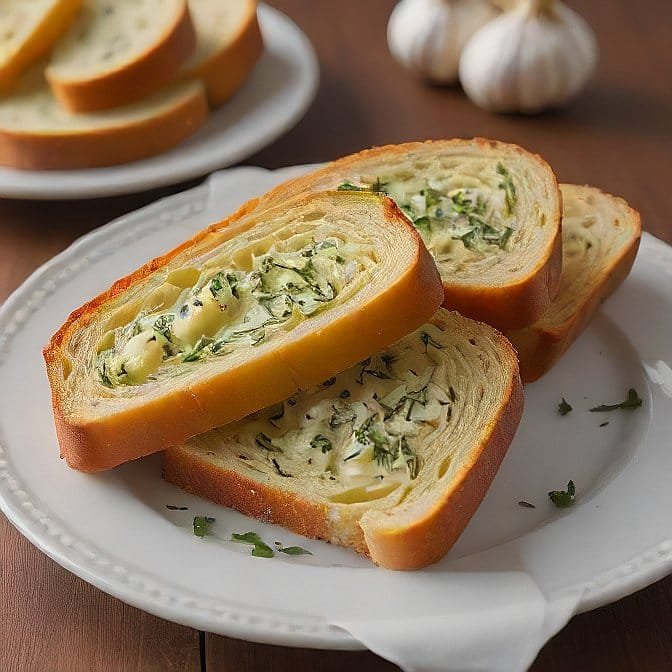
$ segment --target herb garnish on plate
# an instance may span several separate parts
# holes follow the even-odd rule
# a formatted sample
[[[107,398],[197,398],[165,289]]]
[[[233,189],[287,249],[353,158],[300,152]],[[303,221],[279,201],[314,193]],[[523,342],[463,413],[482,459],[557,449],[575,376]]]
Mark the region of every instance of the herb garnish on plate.
[[[628,395],[626,400],[622,402],[614,404],[602,404],[590,409],[590,412],[608,412],[616,410],[634,410],[634,409],[642,406],[642,400],[634,388],[630,388],[628,391]]]
[[[567,508],[575,503],[575,496],[576,492],[573,480],[569,480],[566,491],[560,490],[555,490],[548,493],[550,500],[559,508]]]

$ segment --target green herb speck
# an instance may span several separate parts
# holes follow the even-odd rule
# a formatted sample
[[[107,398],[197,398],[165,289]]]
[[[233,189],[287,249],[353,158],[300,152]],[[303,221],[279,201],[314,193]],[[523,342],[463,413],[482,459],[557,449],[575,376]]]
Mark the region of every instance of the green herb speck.
[[[628,391],[628,395],[626,400],[622,402],[610,405],[604,404],[591,408],[589,412],[608,412],[621,409],[622,410],[633,410],[642,406],[642,400],[634,388],[630,388]]]
[[[550,500],[559,508],[567,508],[575,503],[575,485],[572,479],[568,483],[566,491],[560,490],[552,491],[548,493]]]

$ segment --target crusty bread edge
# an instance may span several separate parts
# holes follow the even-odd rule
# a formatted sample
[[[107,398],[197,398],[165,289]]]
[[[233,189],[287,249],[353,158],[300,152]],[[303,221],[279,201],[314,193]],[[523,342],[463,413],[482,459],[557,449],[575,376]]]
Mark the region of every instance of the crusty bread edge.
[[[132,62],[124,64],[101,75],[79,80],[70,80],[59,77],[52,67],[47,66],[45,74],[54,94],[64,107],[73,112],[90,112],[118,107],[140,100],[173,81],[180,67],[193,52],[196,46],[196,33],[190,17],[186,1],[182,10],[160,40],[150,46]]]
[[[67,30],[82,4],[82,0],[62,0],[52,6],[51,10],[46,13],[33,32],[16,52],[13,58],[0,68],[0,90],[5,91],[24,70],[48,52],[55,43]]]
[[[207,499],[223,506],[230,507],[264,522],[278,524],[304,536],[328,541],[332,540],[331,525],[328,519],[328,507],[324,504],[313,502],[291,492],[283,491],[233,471],[220,469],[208,461],[203,459],[182,445],[170,448],[163,453],[163,479],[190,493]],[[361,552],[365,552],[365,547],[360,547]]]
[[[523,388],[519,373],[515,351],[505,337],[497,333],[503,353],[506,351],[510,366],[510,374],[503,402],[496,417],[492,419],[485,434],[471,452],[469,461],[464,463],[447,490],[420,516],[409,524],[404,524],[404,518],[400,517],[400,524],[395,524],[397,513],[392,508],[386,521],[387,512],[382,511],[372,511],[365,514],[360,522],[371,558],[377,564],[389,569],[402,570],[418,569],[434,563],[444,557],[462,533],[485,496],[515,435],[523,413],[524,403]]]
[[[197,131],[207,119],[208,107],[204,91],[201,87],[185,97],[174,106],[163,110],[156,116],[125,124],[112,125],[106,128],[51,133],[23,132],[0,128],[0,165],[29,170],[54,170],[101,167],[131,162],[167,151]]]
[[[415,246],[415,257],[409,268],[381,293],[359,308],[337,317],[328,327],[289,342],[280,348],[269,348],[242,367],[226,371],[185,389],[179,389],[143,404],[129,407],[113,415],[90,419],[80,419],[68,413],[63,385],[64,345],[80,325],[96,318],[103,304],[167,263],[177,254],[200,240],[211,231],[229,230],[232,236],[246,225],[245,215],[254,210],[258,200],[254,199],[226,221],[203,231],[168,254],[150,262],[130,275],[116,282],[112,288],[73,312],[46,347],[44,353],[52,394],[52,404],[61,454],[73,468],[83,471],[99,471],[166,448],[210,429],[241,418],[258,409],[278,402],[299,390],[317,384],[387,346],[415,329],[434,314],[442,299],[442,289],[436,268],[419,235],[389,198],[383,201],[386,216],[407,229]],[[382,200],[374,194],[365,197]]]
[[[538,262],[530,273],[507,284],[494,287],[477,287],[467,283],[461,284],[452,280],[444,282],[445,297],[443,306],[478,321],[483,321],[501,330],[519,328],[534,323],[548,310],[559,289],[562,262],[561,243],[561,227],[562,199],[556,176],[544,158],[517,145],[478,137],[470,139],[432,140],[374,147],[336,160],[326,166],[308,174],[291,179],[269,191],[260,205],[271,204],[289,195],[312,191],[315,184],[333,171],[341,173],[361,160],[375,159],[384,155],[401,154],[430,146],[445,147],[475,144],[489,150],[498,148],[524,155],[535,162],[547,175],[552,182],[550,187],[557,195],[554,209],[547,213],[547,227],[555,232],[549,238],[543,254],[539,257]]]
[[[221,469],[183,445],[170,448],[163,453],[163,475],[164,479],[191,493],[242,512],[265,522],[279,524],[302,535],[348,546],[369,557],[379,566],[397,570],[419,569],[440,560],[449,550],[463,531],[484,497],[516,432],[523,410],[523,390],[519,375],[516,356],[511,345],[500,333],[496,335],[507,355],[510,366],[510,375],[499,412],[491,421],[481,441],[472,448],[470,461],[464,464],[448,488],[421,517],[405,525],[401,517],[399,526],[391,530],[375,524],[376,518],[390,516],[389,520],[396,520],[396,509],[365,513],[356,532],[345,537],[337,519],[329,515],[329,506],[300,496],[227,469]],[[344,508],[341,516],[348,516],[348,510]]]
[[[528,383],[536,381],[551,369],[588,325],[600,305],[616,290],[629,274],[635,260],[639,246],[641,234],[641,215],[622,199],[602,192],[605,196],[619,201],[626,211],[633,226],[631,239],[602,271],[600,278],[594,285],[590,294],[578,310],[560,325],[545,327],[543,323],[505,333],[518,352],[523,382]]]
[[[246,0],[247,6],[247,13],[244,21],[232,42],[213,54],[201,64],[187,72],[187,76],[199,78],[204,84],[207,90],[209,103],[212,107],[217,107],[227,101],[243,84],[263,52],[264,46],[257,16],[257,5],[256,0]]]

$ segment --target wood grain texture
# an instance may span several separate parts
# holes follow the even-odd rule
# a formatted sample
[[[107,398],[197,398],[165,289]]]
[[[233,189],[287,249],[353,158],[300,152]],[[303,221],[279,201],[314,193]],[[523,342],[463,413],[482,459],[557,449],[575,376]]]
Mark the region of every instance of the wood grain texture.
[[[426,87],[406,74],[390,57],[385,43],[385,28],[393,0],[345,0],[315,3],[311,0],[274,0],[270,3],[290,15],[312,39],[321,62],[322,78],[316,102],[296,129],[245,162],[270,168],[299,163],[328,160],[368,146],[416,139],[479,135],[516,142],[545,156],[563,181],[589,183],[626,198],[642,212],[645,229],[672,243],[672,51],[669,47],[672,5],[668,0],[570,0],[595,28],[602,51],[596,79],[571,108],[534,117],[493,115],[476,109],[457,88]],[[152,617],[115,600],[66,572],[30,545],[0,515],[0,671],[39,672],[200,670],[198,632]],[[577,617],[542,650],[532,672],[670,672],[672,666],[672,576],[614,604]],[[30,272],[77,237],[115,217],[197,183],[193,182],[128,197],[71,203],[39,203],[0,201],[0,301],[22,282]],[[398,668],[369,653],[326,652],[259,645],[208,635],[204,661],[209,671],[243,672],[352,669],[387,672]]]
[[[71,574],[43,555],[13,529],[4,517],[0,516],[0,667],[3,672],[124,672],[197,672],[200,668],[198,632],[149,615],[105,594]]]

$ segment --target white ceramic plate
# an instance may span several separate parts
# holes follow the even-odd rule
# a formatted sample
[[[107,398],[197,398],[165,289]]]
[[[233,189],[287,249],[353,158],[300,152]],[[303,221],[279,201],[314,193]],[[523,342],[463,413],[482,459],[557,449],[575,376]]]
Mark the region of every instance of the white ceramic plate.
[[[432,568],[411,574],[380,570],[350,551],[300,537],[185,494],[160,479],[160,458],[156,455],[94,477],[71,471],[59,460],[41,348],[71,309],[147,259],[164,251],[253,194],[260,193],[299,169],[271,172],[253,168],[238,168],[217,174],[209,183],[156,203],[89,234],[35,273],[6,303],[0,312],[0,502],[3,511],[25,536],[64,567],[112,595],[164,618],[213,632],[270,643],[331,648],[360,648],[353,636],[329,624],[353,616],[374,618],[409,610],[429,613],[442,606],[441,580],[451,570],[474,571],[488,558],[495,563],[503,544],[513,549],[521,564],[550,593],[580,585],[584,591],[580,608],[586,609],[611,601],[651,582],[672,570],[672,449],[672,299],[672,248],[646,235],[632,274],[562,361],[547,377],[527,388],[527,406],[520,430],[485,501],[450,555]],[[266,540],[300,545],[314,552],[310,557],[253,558],[246,547],[226,541],[231,533],[255,530]],[[587,412],[596,403],[620,401],[633,386],[645,401],[638,411],[601,414]],[[548,502],[547,490],[563,488],[571,477],[578,487],[578,503],[562,512]],[[190,529],[193,515],[215,516],[214,538],[197,539]],[[563,395],[575,409],[563,418],[556,411]],[[166,504],[188,506],[188,511],[168,511]],[[537,505],[533,510],[519,507],[521,498]]]
[[[191,179],[243,160],[271,143],[295,125],[304,114],[316,94],[319,77],[319,67],[312,46],[301,30],[288,17],[276,10],[261,4],[259,8],[259,20],[265,44],[265,52],[242,89],[226,104],[212,112],[206,124],[196,134],[168,152],[133,163],[112,167],[62,171],[26,171],[0,167],[0,197],[40,200],[93,198],[141,191]]]

